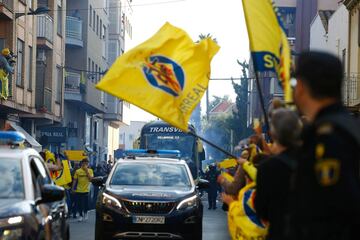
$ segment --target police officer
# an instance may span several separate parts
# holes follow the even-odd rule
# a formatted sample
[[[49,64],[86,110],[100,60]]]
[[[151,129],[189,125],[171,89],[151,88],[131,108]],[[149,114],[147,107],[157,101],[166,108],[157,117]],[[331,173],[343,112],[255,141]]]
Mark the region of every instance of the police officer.
[[[322,52],[305,52],[299,55],[295,72],[296,82],[294,80],[294,100],[299,110],[307,119],[309,123],[303,134],[303,144],[295,177],[294,194],[292,239],[359,239],[359,234],[354,235],[360,228],[360,176],[359,172],[360,126],[359,122],[349,114],[341,102],[341,94],[343,74],[342,64],[338,58],[330,54]]]
[[[210,185],[208,189],[208,195],[209,211],[210,209],[214,209],[218,208],[216,206],[217,192],[219,188],[219,186],[217,182],[217,179],[219,175],[219,173],[217,169],[215,164],[211,164],[205,174],[205,178],[209,181]]]

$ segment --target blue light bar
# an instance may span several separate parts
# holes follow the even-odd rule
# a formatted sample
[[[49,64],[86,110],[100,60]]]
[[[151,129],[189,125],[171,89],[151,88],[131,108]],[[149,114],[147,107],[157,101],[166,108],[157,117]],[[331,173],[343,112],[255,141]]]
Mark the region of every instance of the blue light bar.
[[[0,131],[0,144],[20,144],[24,142],[26,138],[25,139],[25,135],[20,132],[14,131]]]
[[[138,149],[133,149],[129,150],[125,150],[124,155],[125,156],[157,156],[161,157],[161,156],[165,157],[165,156],[169,157],[170,156],[178,158],[180,158],[181,154],[182,153],[178,150],[156,150]]]

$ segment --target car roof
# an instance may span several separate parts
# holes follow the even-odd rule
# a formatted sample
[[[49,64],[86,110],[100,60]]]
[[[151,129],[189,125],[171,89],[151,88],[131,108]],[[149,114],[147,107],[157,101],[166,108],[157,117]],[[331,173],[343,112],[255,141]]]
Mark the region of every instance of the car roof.
[[[0,146],[0,157],[5,158],[3,157],[14,158],[21,158],[21,159],[25,156],[30,155],[34,155],[39,156],[39,153],[35,150],[31,148],[13,148],[5,146]]]
[[[117,164],[126,163],[161,163],[174,164],[178,164],[182,165],[187,163],[183,160],[176,159],[172,158],[168,158],[150,157],[137,157],[134,159],[130,158],[120,159],[117,161]]]

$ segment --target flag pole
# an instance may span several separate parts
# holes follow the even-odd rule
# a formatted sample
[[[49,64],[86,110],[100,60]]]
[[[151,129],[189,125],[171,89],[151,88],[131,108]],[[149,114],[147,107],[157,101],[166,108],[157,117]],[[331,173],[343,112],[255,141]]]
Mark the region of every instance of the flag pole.
[[[255,71],[255,75],[256,83],[259,95],[261,107],[264,115],[265,125],[267,130],[269,131],[269,123],[268,116],[266,112],[265,107],[264,100],[260,83],[257,68],[256,70],[256,65],[254,61],[253,62],[254,69]]]
[[[217,145],[202,137],[193,132],[190,131],[186,133],[188,133],[188,134],[198,138],[204,142],[208,144],[218,150],[222,152],[232,158],[236,159],[239,157],[237,157],[231,153],[218,146]]]

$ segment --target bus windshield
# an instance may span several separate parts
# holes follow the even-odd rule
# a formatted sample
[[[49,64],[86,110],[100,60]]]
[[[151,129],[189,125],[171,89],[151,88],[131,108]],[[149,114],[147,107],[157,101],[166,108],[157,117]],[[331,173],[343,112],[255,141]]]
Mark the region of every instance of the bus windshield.
[[[195,144],[195,138],[186,134],[176,134],[160,133],[162,134],[156,133],[147,133],[143,135],[143,139],[145,144],[145,148],[150,149],[173,150],[179,150],[181,153],[181,157],[185,159],[192,159],[193,157],[193,153]]]

